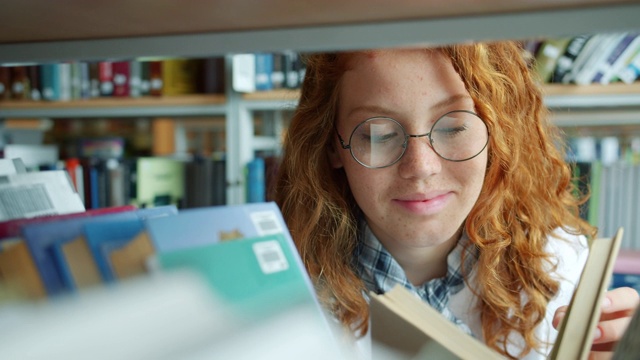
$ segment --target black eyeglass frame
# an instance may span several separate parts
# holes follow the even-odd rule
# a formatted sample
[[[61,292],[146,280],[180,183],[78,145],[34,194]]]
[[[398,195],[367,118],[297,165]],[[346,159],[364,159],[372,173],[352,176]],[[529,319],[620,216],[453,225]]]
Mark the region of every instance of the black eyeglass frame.
[[[430,148],[442,159],[453,162],[462,162],[470,160],[481,154],[487,146],[489,142],[490,133],[488,127],[483,119],[475,112],[467,110],[452,110],[439,117],[433,124],[429,132],[424,134],[408,134],[403,125],[393,118],[381,116],[372,117],[364,120],[355,127],[351,133],[348,144],[346,144],[335,126],[334,128],[339,140],[341,147],[345,150],[349,150],[353,159],[361,165],[367,168],[374,169],[379,169],[392,166],[398,162],[404,155],[408,146],[408,142],[409,138],[413,138],[428,137]],[[470,114],[475,116],[483,122],[487,131],[487,140],[481,149],[474,155],[465,159],[457,160],[448,159],[440,154],[433,146],[433,140],[431,137],[433,130],[436,125],[440,120],[453,113],[462,113],[460,112]],[[390,120],[398,125],[402,130],[404,134],[404,141],[402,145],[402,151],[398,157],[394,161],[387,165],[383,166],[371,166],[364,163],[357,158],[354,154],[351,145],[352,138],[358,128],[359,128],[370,121],[376,120],[377,119],[385,119]]]

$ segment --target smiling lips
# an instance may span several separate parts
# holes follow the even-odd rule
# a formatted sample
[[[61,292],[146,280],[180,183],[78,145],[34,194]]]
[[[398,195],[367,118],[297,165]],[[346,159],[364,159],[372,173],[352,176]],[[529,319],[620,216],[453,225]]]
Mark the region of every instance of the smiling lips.
[[[432,215],[441,211],[449,201],[452,195],[450,191],[433,196],[417,195],[404,198],[398,198],[393,200],[393,203],[398,204],[401,208],[418,215]]]

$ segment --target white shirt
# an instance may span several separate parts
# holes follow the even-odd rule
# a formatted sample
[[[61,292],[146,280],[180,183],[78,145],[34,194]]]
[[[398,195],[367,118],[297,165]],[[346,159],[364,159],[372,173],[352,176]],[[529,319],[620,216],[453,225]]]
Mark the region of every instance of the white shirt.
[[[555,254],[556,268],[552,275],[560,284],[558,294],[548,303],[545,319],[535,328],[535,334],[539,339],[551,343],[555,341],[558,332],[552,326],[553,317],[557,308],[569,304],[572,295],[578,282],[588,255],[588,248],[586,237],[570,234],[559,228],[556,232],[559,238],[550,237],[546,247],[548,253]],[[451,295],[449,302],[449,307],[454,314],[468,325],[477,338],[482,339],[480,315],[476,308],[477,300],[468,287],[464,287],[460,292]],[[371,344],[370,332],[355,342],[355,352],[358,359],[371,359]],[[521,336],[515,332],[511,334],[512,342],[508,348],[510,354],[517,354],[522,347],[523,341]],[[546,359],[552,347],[548,346],[540,352],[532,351],[522,358],[528,360]]]

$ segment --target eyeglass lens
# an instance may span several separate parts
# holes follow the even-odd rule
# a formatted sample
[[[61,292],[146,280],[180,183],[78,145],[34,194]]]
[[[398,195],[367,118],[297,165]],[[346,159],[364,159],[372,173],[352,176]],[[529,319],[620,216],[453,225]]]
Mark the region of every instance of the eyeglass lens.
[[[403,155],[408,145],[408,137],[424,137],[425,141],[430,141],[432,149],[442,158],[453,161],[465,161],[477,156],[485,147],[488,142],[488,131],[484,121],[474,113],[460,110],[447,113],[436,121],[428,134],[416,135],[407,134],[401,124],[390,118],[381,117],[368,119],[355,128],[350,139],[350,145],[352,156],[364,166],[375,168],[390,166],[399,160]]]

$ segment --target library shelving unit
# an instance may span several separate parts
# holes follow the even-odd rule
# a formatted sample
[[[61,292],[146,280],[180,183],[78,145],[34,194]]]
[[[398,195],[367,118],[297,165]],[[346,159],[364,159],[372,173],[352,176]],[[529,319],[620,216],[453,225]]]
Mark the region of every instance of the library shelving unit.
[[[265,2],[208,0],[175,4],[163,2],[151,5],[145,2],[112,2],[88,5],[82,0],[72,0],[61,3],[42,0],[4,2],[0,15],[0,64],[37,63],[78,60],[127,59],[135,57],[202,57],[250,52],[292,50],[301,52],[407,46],[431,46],[457,42],[565,36],[572,34],[639,30],[640,0],[564,0],[524,1],[494,0],[479,2],[470,0],[438,1],[397,0],[392,5],[387,1],[358,0],[346,2],[296,2],[289,0],[277,0]],[[8,102],[0,104],[0,118],[53,117],[224,115],[226,119],[228,200],[230,204],[244,202],[243,168],[257,148],[273,146],[273,140],[255,138],[251,113],[260,110],[281,110],[295,106],[295,96],[279,94],[241,95],[228,89],[223,97],[189,97],[112,101],[24,104]],[[629,112],[638,108],[638,86],[623,89],[598,91],[593,94],[549,91],[547,96],[549,107],[560,109],[580,107],[580,113],[611,109],[612,104],[623,109],[630,120]],[[581,117],[572,116],[558,120],[567,124],[581,123]],[[227,55],[227,76],[230,76],[230,57]]]

